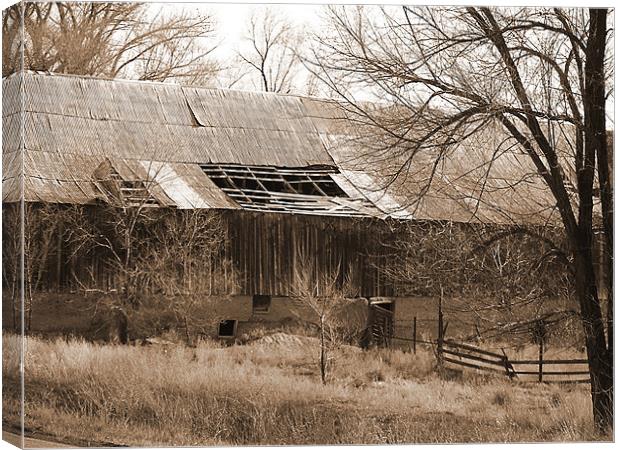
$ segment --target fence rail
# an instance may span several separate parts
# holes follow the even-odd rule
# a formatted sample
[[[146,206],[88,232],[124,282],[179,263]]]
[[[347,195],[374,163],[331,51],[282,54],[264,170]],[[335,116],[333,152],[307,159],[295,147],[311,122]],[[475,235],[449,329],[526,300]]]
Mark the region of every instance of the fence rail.
[[[552,383],[588,383],[590,379],[582,377],[589,375],[586,359],[568,359],[556,360],[550,359],[524,360],[510,359],[507,355],[496,353],[470,345],[456,342],[451,340],[444,340],[442,346],[438,346],[438,351],[445,355],[439,359],[446,363],[483,371],[501,373],[511,378],[518,378],[526,383],[534,381]],[[545,370],[545,366],[563,366],[572,366],[564,370]],[[539,370],[525,370],[517,367],[522,366],[537,365]],[[519,378],[519,376],[536,376],[536,379]],[[587,366],[574,368],[575,365]],[[581,378],[571,378],[575,376],[581,376]],[[557,379],[561,377],[567,377],[567,379]]]
[[[589,360],[585,359],[576,359],[554,360],[545,359],[541,360],[512,360],[513,364],[528,365],[540,364],[541,362],[544,364],[587,364]]]
[[[500,373],[507,376],[512,379],[517,376],[513,366],[506,355],[493,352],[469,345],[449,340],[443,340],[438,347],[438,353],[441,354],[439,360],[444,362],[484,371]],[[450,356],[456,357],[457,359]]]

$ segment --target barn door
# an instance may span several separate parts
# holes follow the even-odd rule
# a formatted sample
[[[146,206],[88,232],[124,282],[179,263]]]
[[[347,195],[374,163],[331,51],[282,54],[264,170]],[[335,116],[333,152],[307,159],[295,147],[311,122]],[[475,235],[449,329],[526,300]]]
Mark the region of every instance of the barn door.
[[[394,302],[383,302],[371,303],[369,317],[370,321],[369,325],[372,337],[372,341],[375,345],[383,347],[389,347],[394,333]]]

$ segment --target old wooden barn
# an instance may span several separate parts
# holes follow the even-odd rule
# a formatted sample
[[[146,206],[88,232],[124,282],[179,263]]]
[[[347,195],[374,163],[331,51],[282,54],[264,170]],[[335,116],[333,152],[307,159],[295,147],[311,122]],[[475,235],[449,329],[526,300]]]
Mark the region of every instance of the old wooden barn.
[[[346,283],[351,295],[390,311],[394,319],[390,326],[409,325],[426,299],[412,294],[386,275],[396,250],[388,244],[402,223],[410,220],[491,223],[503,226],[518,223],[548,224],[554,207],[539,179],[522,180],[521,172],[512,173],[515,165],[529,164],[520,152],[502,152],[490,168],[481,162],[503,137],[491,130],[474,143],[456,152],[422,201],[411,204],[412,194],[429,175],[425,160],[415,161],[405,181],[386,186],[379,169],[371,164],[360,164],[354,126],[334,101],[273,94],[26,72],[3,80],[3,205],[6,209],[23,198],[28,205],[80,205],[92,214],[106,205],[127,208],[139,206],[168,211],[208,210],[218,212],[225,235],[221,255],[231,266],[220,270],[205,270],[204,276],[214,288],[204,296],[228,295],[220,314],[219,335],[236,335],[256,323],[273,324],[295,316],[296,303],[290,299],[296,273],[302,269],[318,280],[333,279],[339,287]],[[114,292],[120,282],[105,260],[111,255],[93,250],[80,257],[63,238],[51,239],[38,272],[36,289],[45,293]],[[481,179],[489,172],[484,192]]]

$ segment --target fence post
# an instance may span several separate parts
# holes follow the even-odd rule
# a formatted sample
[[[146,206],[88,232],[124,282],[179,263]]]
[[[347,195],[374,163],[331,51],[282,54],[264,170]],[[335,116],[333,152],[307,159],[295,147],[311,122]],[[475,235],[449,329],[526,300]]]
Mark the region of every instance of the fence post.
[[[443,318],[442,306],[443,298],[443,287],[441,289],[438,306],[438,328],[437,351],[437,356],[439,369],[443,367],[443,342],[444,338],[443,331],[444,333]]]
[[[413,346],[412,350],[414,355],[416,354],[416,342],[418,339],[418,333],[417,318],[415,315],[413,318],[413,335],[412,333],[413,341]]]
[[[389,334],[390,333],[389,328],[389,320],[387,316],[383,317],[383,322],[384,344],[386,348],[391,348],[391,340]]]
[[[538,381],[541,382],[543,381],[543,365],[544,347],[544,343],[542,339],[539,342],[539,365],[538,369],[539,369],[538,377]]]
[[[417,332],[417,318],[418,317],[414,316],[413,325],[413,351],[414,355],[416,354],[416,350]]]
[[[534,338],[536,342],[539,346],[539,359],[538,382],[543,382],[543,365],[544,349],[544,345],[547,333],[547,325],[545,319],[538,319],[534,324],[534,328],[533,330],[534,334]]]
[[[503,347],[501,349],[503,356],[502,361],[504,365],[505,371],[506,369],[506,374],[509,378],[511,380],[517,375],[514,373],[514,369],[509,361],[509,359]]]

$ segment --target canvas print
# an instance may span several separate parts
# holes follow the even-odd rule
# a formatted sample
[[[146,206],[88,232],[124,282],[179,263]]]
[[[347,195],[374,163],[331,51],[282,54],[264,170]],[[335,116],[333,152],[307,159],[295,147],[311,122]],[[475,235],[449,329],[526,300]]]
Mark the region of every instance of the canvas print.
[[[129,446],[133,447],[538,442],[609,442],[614,440],[613,272],[614,8],[473,6],[177,3],[23,1],[2,10],[2,439],[24,448]]]

